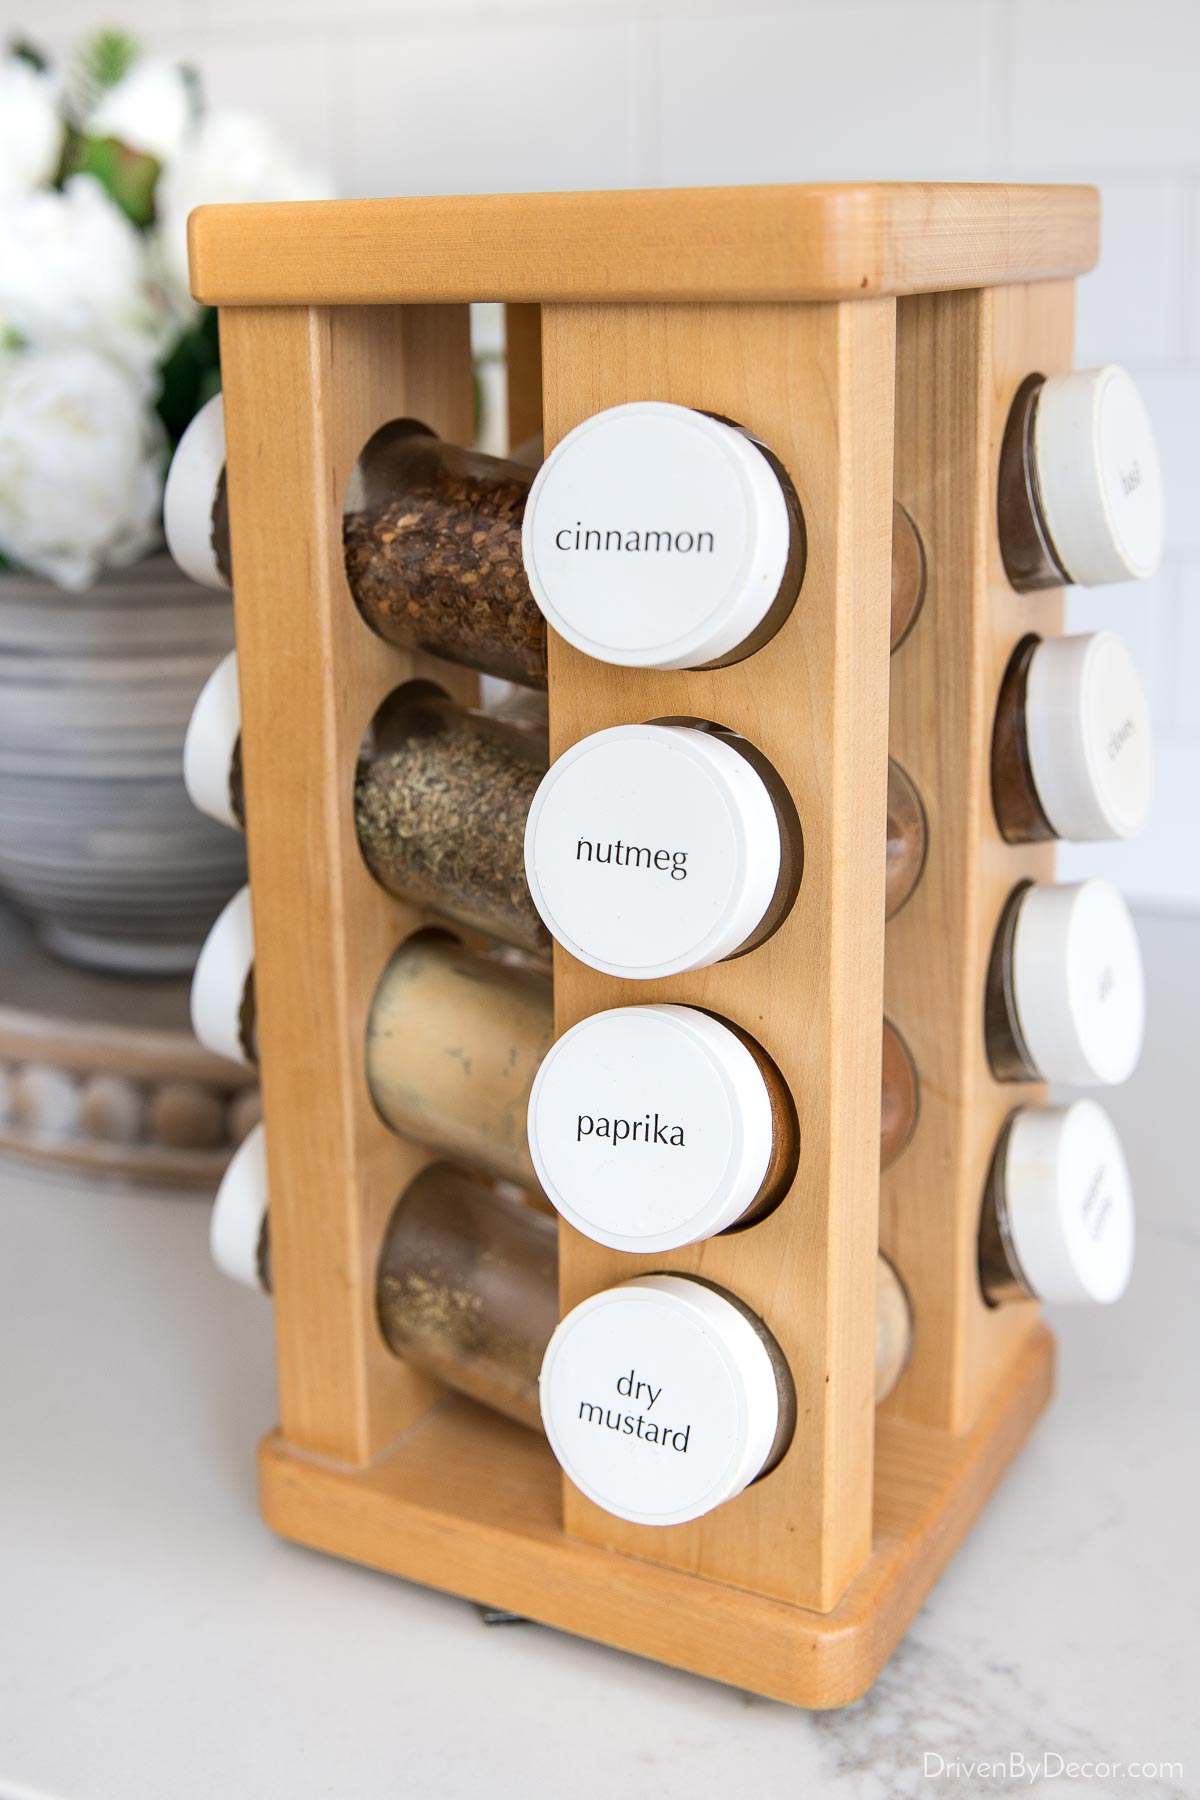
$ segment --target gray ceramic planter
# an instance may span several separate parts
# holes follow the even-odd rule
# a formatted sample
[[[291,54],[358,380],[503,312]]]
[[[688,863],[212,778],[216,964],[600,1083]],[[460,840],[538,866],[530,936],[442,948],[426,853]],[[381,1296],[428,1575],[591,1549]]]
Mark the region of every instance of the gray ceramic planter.
[[[230,597],[193,585],[163,555],[114,574],[81,595],[68,594],[35,577],[0,575],[0,888],[29,915],[47,948],[72,961],[112,970],[161,975],[189,970],[215,913],[245,877],[242,839],[193,811],[180,775],[183,739],[193,701],[214,665],[233,643]]]

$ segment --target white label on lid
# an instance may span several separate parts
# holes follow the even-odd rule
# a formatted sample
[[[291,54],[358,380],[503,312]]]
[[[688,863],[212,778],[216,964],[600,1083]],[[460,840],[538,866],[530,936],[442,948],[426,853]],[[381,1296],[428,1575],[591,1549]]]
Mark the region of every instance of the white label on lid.
[[[657,401],[615,406],[584,421],[556,446],[534,481],[525,512],[522,548],[531,589],[550,624],[579,649],[601,660],[625,665],[670,668],[699,666],[732,652],[758,628],[778,596],[791,545],[791,524],[783,491],[767,457],[743,431],[689,408]]]
[[[1048,1302],[1114,1302],[1125,1290],[1131,1273],[1134,1249],[1134,1209],[1129,1173],[1117,1134],[1107,1114],[1092,1100],[1081,1100],[1066,1108],[1021,1109],[1011,1121],[1005,1167],[1006,1203],[1010,1236],[1022,1270],[1034,1294]]]
[[[529,1147],[544,1190],[567,1220],[591,1238],[618,1249],[647,1252],[685,1245],[722,1230],[742,1216],[758,1195],[770,1161],[773,1144],[771,1104],[764,1079],[752,1055],[729,1027],[689,1006],[650,1006],[613,1009],[583,1020],[553,1045],[536,1078],[529,1107]]]
[[[1013,945],[1014,996],[1023,1038],[1041,1076],[1048,1081],[1085,1085],[1122,1083],[1132,1073],[1140,1054],[1144,1031],[1145,983],[1136,927],[1121,895],[1106,881],[1095,879],[1076,885],[1034,884],[1020,898]]]
[[[740,948],[760,924],[774,896],[781,865],[780,825],[769,792],[745,758],[719,737],[694,727],[647,725],[613,727],[581,740],[552,765],[534,797],[526,829],[526,871],[534,902],[553,936],[579,959],[610,974],[646,979],[712,964]]]
[[[552,1338],[541,1372],[541,1402],[544,1425],[554,1453],[573,1483],[598,1505],[620,1517],[647,1525],[670,1525],[698,1517],[740,1492],[760,1472],[772,1448],[779,1421],[779,1395],[769,1355],[750,1322],[723,1295],[684,1276],[642,1277],[592,1296],[566,1316]]]
[[[1074,583],[1087,586],[1151,576],[1159,565],[1164,542],[1164,499],[1160,466],[1152,425],[1135,384],[1122,368],[1110,366],[1049,377],[1040,388],[1034,419],[1034,452],[1044,520],[1060,563]]]
[[[1152,800],[1153,754],[1150,710],[1140,676],[1126,645],[1112,632],[1100,632],[1048,640],[1038,644],[1028,668],[1026,731],[1034,783],[1047,818],[1059,836],[1072,842],[1132,837],[1143,826]]]

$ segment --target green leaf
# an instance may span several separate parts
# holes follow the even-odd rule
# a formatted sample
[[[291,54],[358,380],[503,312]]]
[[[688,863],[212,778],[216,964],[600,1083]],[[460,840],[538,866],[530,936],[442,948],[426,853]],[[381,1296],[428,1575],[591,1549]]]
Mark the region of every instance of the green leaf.
[[[145,227],[154,218],[154,193],[160,170],[159,161],[149,154],[131,149],[115,138],[94,138],[71,130],[65,146],[62,173],[63,178],[76,173],[89,174],[99,180],[115,203],[137,227]]]
[[[158,403],[158,410],[173,447],[197,410],[220,386],[217,314],[215,309],[206,309],[193,327],[180,340],[161,370],[162,387]]]
[[[132,35],[117,29],[103,29],[79,44],[72,60],[68,85],[70,111],[77,125],[84,123],[105,91],[117,85],[129,71],[140,55],[140,46]]]

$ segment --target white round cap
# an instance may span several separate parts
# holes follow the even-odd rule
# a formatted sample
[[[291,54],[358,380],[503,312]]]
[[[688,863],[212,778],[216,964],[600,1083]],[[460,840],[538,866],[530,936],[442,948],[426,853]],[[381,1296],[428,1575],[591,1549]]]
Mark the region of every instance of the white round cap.
[[[193,708],[184,741],[183,762],[184,785],[194,807],[218,822],[240,830],[241,826],[233,807],[231,777],[241,727],[237,656],[232,650],[217,666],[204,685]]]
[[[639,1277],[589,1297],[563,1319],[550,1341],[540,1375],[542,1421],[553,1452],[573,1484],[603,1510],[635,1523],[666,1526],[698,1518],[741,1492],[762,1470],[775,1442],[781,1411],[775,1369],[762,1339],[742,1311],[720,1292],[684,1276],[658,1274]]]
[[[1164,497],[1157,447],[1147,411],[1134,382],[1122,368],[1112,365],[1047,378],[1039,391],[1034,419],[1033,450],[1044,521],[1059,561],[1074,584],[1092,586],[1151,576],[1160,564],[1164,542]]]
[[[744,1216],[759,1194],[773,1151],[773,1115],[768,1089],[755,1059],[730,1027],[694,1008],[677,1004],[615,1008],[584,1019],[553,1044],[534,1081],[528,1112],[529,1147],[543,1189],[565,1219],[593,1240],[627,1252],[652,1252],[685,1245],[718,1233]]]
[[[219,567],[213,543],[213,511],[226,458],[223,397],[219,392],[200,408],[183,433],[170,464],[164,490],[164,528],[168,549],[179,568],[199,584],[227,589],[231,583]]]
[[[216,1054],[253,1067],[242,1034],[242,1014],[247,986],[255,963],[250,888],[244,885],[228,902],[209,931],[196,964],[190,990],[190,1013],[193,1032],[202,1045]]]
[[[264,1129],[260,1123],[253,1128],[234,1152],[218,1188],[210,1223],[210,1253],[215,1264],[226,1276],[258,1292],[267,1292],[263,1282],[259,1251],[268,1209],[268,1187]]]
[[[1047,1302],[1112,1302],[1125,1291],[1132,1269],[1134,1246],[1134,1209],[1129,1174],[1120,1142],[1108,1115],[1094,1101],[1084,1099],[1066,1108],[1021,1109],[1011,1120],[1005,1153],[1004,1182],[1008,1231],[1021,1271],[1034,1295]]]
[[[781,868],[782,848],[778,817],[766,786],[747,760],[724,739],[695,727],[646,724],[613,727],[582,739],[551,766],[536,792],[525,830],[526,875],[536,907],[554,938],[582,962],[615,976],[646,980],[716,963],[739,949],[759,926],[773,899]]]
[[[1149,811],[1153,787],[1153,750],[1150,711],[1143,684],[1129,651],[1119,637],[1107,631],[1045,640],[1038,645],[1029,663],[1026,693],[1026,735],[1034,784],[1045,815],[1060,838],[1079,842],[1132,837],[1143,827]]]
[[[533,483],[524,514],[523,554],[530,587],[549,624],[579,650],[608,663],[666,669],[696,667],[730,654],[756,631],[778,597],[791,547],[791,519],[781,483],[764,451],[742,430],[690,408],[659,401],[619,405],[588,418],[563,438],[546,460]]]
[[[1077,1085],[1114,1084],[1125,1081],[1135,1069],[1143,1044],[1145,1020],[1145,981],[1137,931],[1124,899],[1109,882],[1096,878],[1076,885],[1033,884],[1018,901],[1012,952],[1013,993],[1022,1037],[1043,1080]]]

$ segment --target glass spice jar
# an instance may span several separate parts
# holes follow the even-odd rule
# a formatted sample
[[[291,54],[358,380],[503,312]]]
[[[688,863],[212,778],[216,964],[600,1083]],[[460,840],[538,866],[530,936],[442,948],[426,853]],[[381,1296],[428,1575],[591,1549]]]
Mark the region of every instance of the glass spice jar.
[[[1021,1108],[1012,1114],[1001,1132],[986,1179],[978,1241],[978,1268],[981,1291],[989,1305],[1033,1298],[1051,1303],[1114,1302],[1124,1292],[1132,1271],[1135,1232],[1132,1188],[1120,1140],[1107,1114],[1092,1100],[1080,1100],[1065,1108]]]
[[[552,989],[546,975],[479,957],[445,932],[424,930],[407,939],[391,958],[378,984],[369,1013],[366,1037],[366,1078],[376,1108],[391,1130],[533,1190],[538,1186],[525,1129],[529,1092],[553,1037]]]
[[[386,641],[424,651],[537,689],[547,683],[547,624],[530,587],[521,555],[526,503],[536,472],[521,450],[505,460],[447,443],[415,420],[390,421],[370,439],[352,473],[343,513],[343,549],[348,586],[365,621]],[[180,568],[205,585],[230,586],[231,565],[222,397],[217,395],[200,411],[184,433],[168,474],[163,508],[168,545]],[[728,649],[741,658],[769,639],[791,609],[805,568],[804,526],[792,485],[772,454],[738,427],[686,408],[651,405],[640,410],[663,413],[739,446],[738,456],[757,471],[756,485],[778,513],[774,532],[781,545],[776,598],[743,595],[738,617],[750,607],[750,624],[734,630]],[[925,562],[920,539],[909,515],[897,503],[893,509],[891,642],[894,650],[909,632],[924,598]],[[707,601],[700,608],[711,634],[713,608]],[[690,663],[706,661],[698,647]]]
[[[901,766],[889,757],[887,785],[887,817],[885,895],[885,917],[890,921],[908,901],[918,884],[924,868],[927,848],[927,827],[924,809],[916,787]]]
[[[368,870],[388,892],[525,950],[545,950],[550,937],[532,902],[524,872],[524,823],[549,759],[544,736],[462,707],[431,683],[414,682],[396,691],[375,716],[370,750],[360,761],[355,778],[354,803],[358,842]]]
[[[393,1351],[458,1390],[536,1430],[542,1427],[537,1385],[545,1352],[558,1323],[557,1222],[446,1163],[436,1163],[421,1172],[404,1191],[386,1225],[377,1268],[376,1303],[382,1337]],[[209,1241],[218,1268],[242,1284],[269,1294],[272,1286],[265,1137],[259,1124],[235,1152],[217,1193]],[[875,1389],[878,1400],[890,1392],[908,1360],[912,1338],[911,1310],[896,1272],[882,1256],[878,1259]]]
[[[912,517],[898,501],[893,501],[891,569],[890,647],[893,654],[906,639],[914,626],[924,601],[926,584],[926,562],[923,542]]]
[[[347,579],[358,608],[371,628],[388,641],[535,687],[546,686],[546,628],[526,581],[521,552],[522,519],[534,472],[527,466],[448,444],[416,421],[398,420],[383,426],[366,444],[352,475],[344,512],[343,541]]]
[[[381,1332],[390,1349],[454,1388],[535,1430],[540,1426],[537,1386],[542,1357],[558,1319],[557,1230],[554,1220],[493,1192],[447,1163],[438,1163],[419,1174],[403,1194],[386,1227],[377,1272],[377,1310]]]
[[[881,1171],[892,1165],[911,1140],[917,1124],[919,1105],[919,1087],[916,1066],[907,1045],[891,1023],[885,1017],[882,1042],[880,1163]]]
[[[1049,1081],[1075,1085],[1116,1084],[1128,1079],[1140,1056],[1145,1024],[1145,981],[1136,927],[1123,898],[1109,882],[1095,879],[1078,884],[1022,884],[1010,895],[999,920],[990,956],[985,995],[985,1040],[991,1070],[998,1081]]]
[[[1110,365],[1047,378],[1031,373],[1020,386],[1012,404],[1001,447],[997,500],[997,520],[1002,557],[1010,585],[1022,592],[1058,587],[1066,582],[1089,586],[1146,578],[1156,572],[1164,545],[1164,511],[1161,472],[1152,426],[1135,385],[1124,369]]]
[[[997,822],[1005,841],[1020,843],[1051,840],[1092,841],[1132,838],[1142,827],[1149,812],[1154,778],[1150,707],[1136,666],[1122,640],[1110,631],[1042,640],[1030,634],[1018,643],[1006,668],[998,697],[991,752],[992,799]]]

